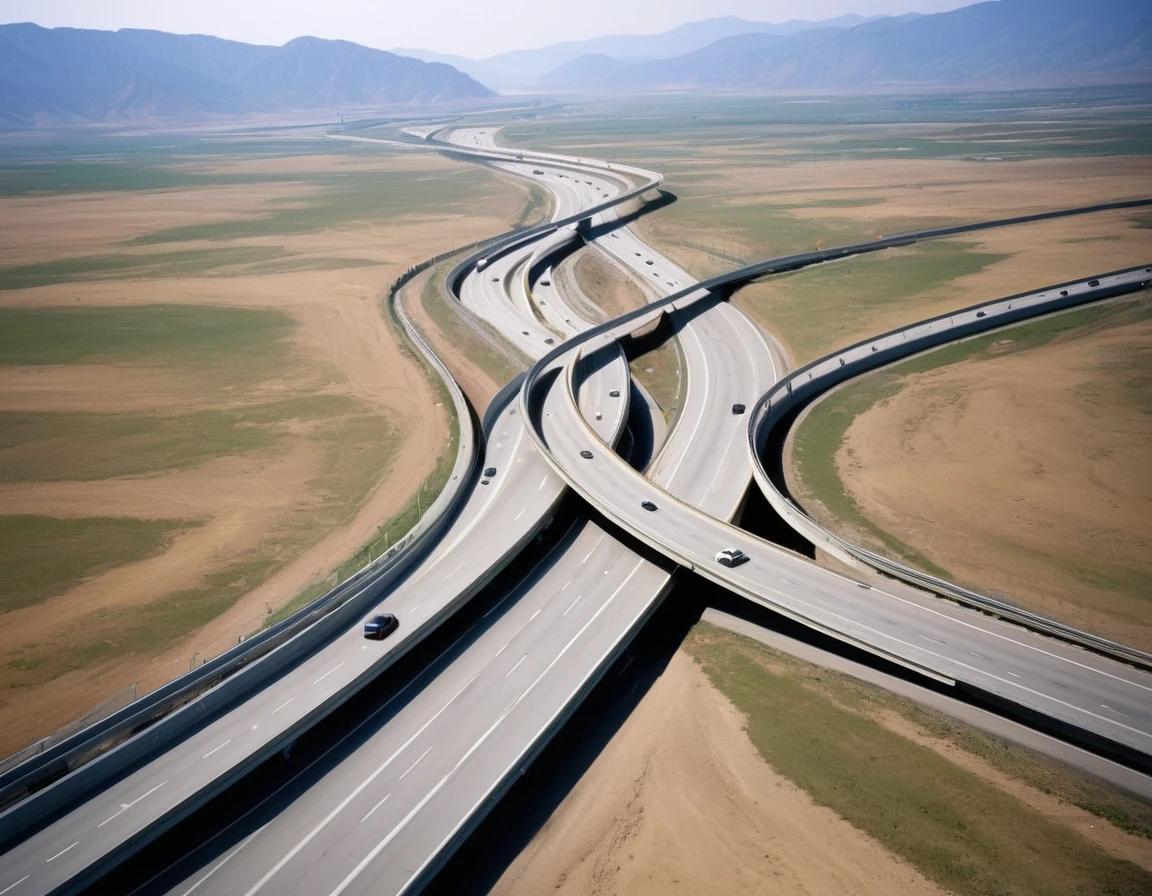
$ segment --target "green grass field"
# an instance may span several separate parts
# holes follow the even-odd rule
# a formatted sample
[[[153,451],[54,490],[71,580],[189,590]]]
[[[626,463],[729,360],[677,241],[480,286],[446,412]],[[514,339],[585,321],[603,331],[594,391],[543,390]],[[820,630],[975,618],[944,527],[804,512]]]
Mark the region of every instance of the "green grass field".
[[[329,425],[333,420],[357,413],[361,402],[344,396],[321,395],[252,404],[230,410],[214,409],[171,415],[92,413],[0,412],[0,482],[95,480],[139,475],[192,467],[218,457],[241,455],[277,446],[289,427]]]
[[[226,241],[259,237],[299,234],[347,227],[362,222],[378,222],[406,214],[420,214],[426,211],[466,213],[496,198],[504,187],[487,172],[473,166],[462,166],[458,169],[419,175],[400,170],[356,171],[340,173],[302,175],[294,179],[316,188],[311,193],[287,201],[267,203],[261,215],[235,220],[226,220],[166,228],[128,241],[124,245],[141,246],[196,240]]]
[[[1093,844],[938,753],[884,727],[875,717],[876,710],[893,709],[921,724],[927,714],[879,691],[827,670],[805,664],[749,640],[702,623],[695,628],[683,645],[712,681],[747,716],[747,733],[757,750],[774,769],[947,890],[960,896],[1039,896],[1066,894],[1117,896],[1152,892],[1152,876],[1133,864],[1113,858]],[[1145,837],[1152,829],[1152,810],[1043,759],[969,729],[957,738],[966,744],[984,740],[983,757],[1035,784],[1038,776],[1047,779],[1047,791],[1088,804]],[[946,736],[962,726],[945,720],[932,732]],[[994,753],[1008,754],[1012,759],[996,760]]]
[[[285,342],[296,327],[290,316],[275,310],[186,305],[148,305],[125,307],[26,308],[0,308],[0,365],[24,365],[118,363],[213,365],[238,352],[268,356],[280,362],[287,361]]]
[[[111,568],[159,554],[168,546],[174,534],[197,523],[181,520],[145,520],[129,518],[97,518],[63,519],[32,515],[0,516],[0,567],[5,571],[0,581],[0,614],[22,607],[29,606],[63,593],[85,578]]]
[[[955,279],[979,272],[1009,256],[988,251],[973,243],[943,240],[861,256],[773,277],[768,285],[750,285],[735,294],[735,303],[785,339],[798,366],[877,331],[877,320],[895,317],[908,320],[919,319],[927,296],[944,300],[954,291],[949,285]]]

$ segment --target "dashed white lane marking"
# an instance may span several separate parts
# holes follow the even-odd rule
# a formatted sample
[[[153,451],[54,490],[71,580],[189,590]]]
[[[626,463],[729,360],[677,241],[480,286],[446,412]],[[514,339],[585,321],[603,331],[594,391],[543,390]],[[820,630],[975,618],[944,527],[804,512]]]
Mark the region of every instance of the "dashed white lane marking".
[[[203,759],[207,759],[212,755],[225,747],[233,741],[230,738],[229,740],[212,749],[201,757]]]
[[[568,614],[576,605],[582,598],[582,593],[572,602],[562,615],[566,617]]]
[[[452,570],[445,576],[443,580],[446,581],[452,577],[455,573],[459,571],[463,564],[460,563]]]
[[[593,552],[591,550],[589,553],[585,555],[581,562],[581,566],[582,565],[591,557]]]
[[[540,491],[548,481],[548,475],[545,475],[542,479],[540,484],[538,487],[537,491]]]
[[[782,577],[778,577],[780,581],[790,586],[794,587],[798,587],[796,583],[788,579]]]
[[[327,677],[336,671],[344,665],[345,665],[345,661],[341,661],[338,665],[334,667],[324,674],[319,678],[313,682],[314,685],[319,683]]]
[[[475,679],[473,676],[427,721],[396,751],[361,782],[350,794],[302,839],[290,850],[255,884],[247,890],[244,896],[253,896],[319,834],[341,811],[379,776],[398,756],[405,749],[442,715]]]
[[[383,803],[388,800],[391,794],[389,793],[384,796],[381,800],[377,802],[367,814],[361,819],[360,824],[364,823]]]
[[[1008,675],[1012,676],[1012,677],[1020,680],[1021,676],[1015,673],[1010,670],[1004,670],[1006,671]]]
[[[285,707],[289,704],[294,701],[295,697],[292,697],[277,707],[271,712],[274,714]]]
[[[2,896],[20,884],[29,879],[30,875],[25,875],[24,877],[10,885],[4,889],[0,891],[0,896]]]
[[[526,658],[526,653],[509,671],[505,676],[506,678],[510,676],[523,662]]]
[[[521,516],[525,513],[525,508],[522,508],[519,512],[514,518],[514,522],[515,521],[519,520]]]
[[[561,593],[566,590],[569,585],[570,585],[572,581],[570,578],[560,590]]]
[[[167,779],[157,785],[130,803],[125,804],[121,804],[120,810],[102,822],[98,824],[98,828],[102,827],[147,797],[166,784],[171,779]]]
[[[402,775],[398,776],[401,780],[414,769],[431,750],[432,746],[430,745]]]
[[[49,863],[53,861],[69,851],[77,845],[78,845],[79,841],[77,841],[72,844],[59,852],[50,858],[46,860],[46,863]]]
[[[537,609],[532,615],[529,620],[529,622],[530,622],[536,618],[542,611],[541,609]]]
[[[509,641],[499,649],[494,656],[494,658],[499,657],[509,645],[511,643]]]
[[[974,651],[968,651],[970,655],[971,655],[979,659],[987,659],[984,656]]]

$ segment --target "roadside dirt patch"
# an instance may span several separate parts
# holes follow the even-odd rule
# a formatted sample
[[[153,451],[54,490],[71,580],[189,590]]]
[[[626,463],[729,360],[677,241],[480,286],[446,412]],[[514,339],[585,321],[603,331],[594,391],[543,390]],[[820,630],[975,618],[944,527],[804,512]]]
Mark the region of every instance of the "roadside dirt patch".
[[[606,319],[611,319],[646,304],[645,294],[634,280],[596,250],[580,252],[573,264],[565,265],[565,276],[570,269],[579,289],[596,305],[603,310]]]
[[[622,893],[658,896],[669,893],[938,894],[944,892],[903,862],[766,766],[744,731],[744,718],[685,653],[677,651],[666,670],[596,761],[494,888],[493,894],[568,893],[596,896]]]
[[[1148,612],[1148,590],[1152,580],[1152,478],[1148,476],[1152,444],[1148,366],[1152,324],[1146,301],[1119,307],[1110,322],[1018,353],[966,361],[907,377],[900,392],[859,415],[850,426],[835,459],[843,482],[864,516],[976,589],[1006,595],[1032,610],[1145,650],[1152,650],[1152,620]]]

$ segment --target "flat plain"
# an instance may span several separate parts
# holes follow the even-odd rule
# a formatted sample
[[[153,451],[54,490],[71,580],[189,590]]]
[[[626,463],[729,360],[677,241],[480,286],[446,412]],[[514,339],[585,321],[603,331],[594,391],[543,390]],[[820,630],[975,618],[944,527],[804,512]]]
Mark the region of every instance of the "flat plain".
[[[406,267],[451,246],[505,230],[524,205],[525,194],[486,173],[430,155],[403,154],[320,139],[211,139],[165,135],[98,139],[96,146],[10,146],[0,161],[0,517],[5,575],[0,598],[0,755],[15,750],[133,686],[142,694],[228,647],[381,552],[415,517],[415,491],[435,489],[441,461],[453,444],[446,402],[401,343],[381,304],[388,283]]]

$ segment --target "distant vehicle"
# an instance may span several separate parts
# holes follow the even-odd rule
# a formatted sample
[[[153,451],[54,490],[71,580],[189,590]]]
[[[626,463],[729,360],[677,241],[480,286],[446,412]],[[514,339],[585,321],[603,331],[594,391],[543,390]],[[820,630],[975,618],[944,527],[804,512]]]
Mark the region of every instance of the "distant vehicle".
[[[981,318],[986,316],[986,312],[982,311],[978,311],[975,315],[979,318]]]
[[[580,456],[585,459],[593,459],[593,454],[589,449],[584,449],[580,451]]]
[[[547,287],[547,286],[551,286],[551,281],[548,279],[542,279],[540,282],[541,285]]]
[[[1068,291],[1066,290],[1061,290],[1060,296],[1064,297],[1068,296]]]
[[[495,276],[491,278],[492,280],[492,282],[499,282],[500,278],[497,276]]]
[[[616,398],[620,396],[620,391],[616,389],[612,389],[614,390],[610,390],[609,395],[611,397]]]
[[[398,619],[392,614],[381,614],[372,617],[364,623],[364,636],[368,638],[382,640],[392,633],[398,626]]]
[[[641,252],[637,252],[633,253],[638,257],[641,256]]]
[[[1100,284],[1099,280],[1092,279],[1088,283],[1088,287],[1098,287]]]
[[[545,344],[550,344],[548,345],[554,344],[555,339],[551,337],[547,337],[543,340]]]
[[[529,331],[526,331],[522,330],[522,335],[526,335],[525,336],[529,335]]]
[[[732,413],[735,415],[740,415],[745,413],[746,408],[744,404],[740,403],[734,403],[732,406]]]
[[[730,548],[719,551],[715,556],[715,561],[721,565],[727,567],[734,567],[746,562],[749,558],[742,550],[734,548]]]
[[[489,261],[487,258],[482,258],[477,261],[476,265],[476,269],[479,271],[483,270],[488,265]]]
[[[532,173],[535,175],[543,175],[544,171],[540,169],[534,169]]]
[[[650,266],[654,264],[654,260],[649,259],[645,261],[645,264]]]
[[[480,484],[485,486],[489,484],[490,484],[490,480],[485,478],[481,480]]]
[[[641,503],[641,507],[647,511],[652,512],[658,510],[657,505],[650,501],[646,500]]]
[[[592,185],[592,182],[590,181],[586,181],[584,182],[588,185]]]
[[[487,468],[482,472],[485,477],[493,477],[496,475],[497,471],[496,467],[492,466]]]

